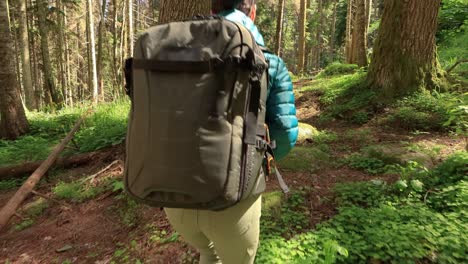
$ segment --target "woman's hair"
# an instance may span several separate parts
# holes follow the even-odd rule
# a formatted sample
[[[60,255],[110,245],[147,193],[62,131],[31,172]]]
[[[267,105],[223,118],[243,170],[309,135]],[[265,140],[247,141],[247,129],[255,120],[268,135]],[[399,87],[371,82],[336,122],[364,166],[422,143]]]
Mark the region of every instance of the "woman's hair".
[[[213,13],[217,13],[221,12],[225,10],[229,10],[237,7],[243,0],[212,0],[212,9]]]
[[[250,15],[252,8],[255,4],[255,0],[241,0],[240,3],[237,8],[248,16]]]

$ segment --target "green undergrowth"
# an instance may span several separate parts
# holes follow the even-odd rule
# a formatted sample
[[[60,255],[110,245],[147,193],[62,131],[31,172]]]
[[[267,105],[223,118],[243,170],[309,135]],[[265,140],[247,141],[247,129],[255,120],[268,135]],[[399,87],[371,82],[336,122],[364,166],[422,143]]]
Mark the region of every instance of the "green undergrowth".
[[[398,100],[383,117],[380,121],[380,123],[388,126],[397,127],[412,131],[436,131],[447,130],[456,131],[461,134],[466,133],[468,126],[468,94],[452,93],[441,93],[425,91]]]
[[[349,73],[344,70],[347,66],[335,63],[331,65],[306,86],[302,88],[301,92],[313,91],[319,95],[319,101],[322,106],[321,121],[325,122],[335,119],[342,119],[354,124],[361,125],[367,123],[377,117],[380,125],[400,128],[410,131],[455,131],[459,134],[466,134],[468,127],[468,94],[462,90],[453,89],[448,92],[441,93],[434,91],[422,91],[406,97],[397,99],[392,103],[384,105],[377,101],[376,92],[366,87],[365,82],[366,73],[363,69],[354,70]],[[332,74],[336,71],[344,71],[340,74]]]
[[[23,162],[41,160],[45,159],[52,150],[55,145],[61,141],[71,129],[74,124],[84,111],[85,107],[82,106],[74,108],[65,108],[54,113],[36,112],[32,112],[28,113],[28,117],[31,127],[30,133],[14,141],[10,141],[0,140],[0,166],[20,164]],[[64,151],[64,155],[93,151],[110,146],[122,143],[125,137],[129,104],[126,100],[121,102],[107,103],[99,105],[93,114],[86,119],[81,128],[76,134],[74,138],[76,144],[70,144],[70,148]]]
[[[77,203],[83,202],[94,198],[106,191],[111,191],[115,192],[123,189],[122,182],[113,177],[109,177],[96,184],[93,184],[90,179],[85,178],[72,181],[69,182],[59,181],[52,190],[54,197],[72,202]]]
[[[347,72],[347,68],[342,65],[337,69],[342,69],[343,73],[336,75],[327,72],[332,72],[339,71],[335,69],[337,64],[332,64],[309,85],[303,88],[301,91],[316,91],[320,96],[319,101],[323,107],[323,111],[320,117],[321,121],[327,121],[335,118],[346,119],[353,123],[362,124],[367,123],[370,119],[372,115],[372,100],[375,96],[374,92],[364,87],[364,83],[366,74],[365,70],[358,70],[353,66],[347,66],[351,69]]]
[[[24,205],[19,212],[22,218],[20,222],[12,226],[11,231],[15,231],[18,232],[28,228],[32,226],[36,222],[37,218],[41,216],[44,212],[50,206],[50,202],[41,197],[38,198]]]
[[[441,65],[443,69],[447,69],[453,65],[459,60],[464,60],[468,59],[468,50],[466,47],[466,43],[468,43],[468,26],[466,20],[465,23],[459,28],[457,30],[446,32],[442,41],[439,45],[438,50],[439,60]],[[457,66],[451,73],[456,75],[466,82],[468,81],[468,63],[465,62]],[[467,10],[466,6],[464,10]],[[465,19],[467,15],[465,13]]]
[[[359,68],[357,65],[353,64],[343,64],[338,62],[334,62],[329,65],[319,74],[317,76],[318,79],[328,76],[340,75],[347,74],[352,74],[356,72]]]
[[[261,230],[261,241],[257,256],[256,263],[394,263],[466,263],[468,259],[466,248],[468,241],[467,227],[468,189],[468,153],[463,152],[454,154],[434,169],[429,170],[416,163],[410,163],[406,165],[394,165],[393,172],[399,175],[399,180],[391,183],[377,179],[367,182],[339,184],[334,189],[339,212],[329,220],[318,225],[312,231],[303,216],[313,214],[308,205],[307,198],[314,190],[306,189],[295,191],[291,196],[286,197],[279,193],[270,193],[264,195]]]

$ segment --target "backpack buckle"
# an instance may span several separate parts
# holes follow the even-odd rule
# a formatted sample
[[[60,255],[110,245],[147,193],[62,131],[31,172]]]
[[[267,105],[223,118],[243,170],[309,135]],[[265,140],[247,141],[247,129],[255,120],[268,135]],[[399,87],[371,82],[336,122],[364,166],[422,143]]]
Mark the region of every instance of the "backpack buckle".
[[[212,72],[218,69],[222,66],[223,66],[225,62],[221,59],[221,58],[218,57],[210,59],[208,64],[209,66],[209,71]]]

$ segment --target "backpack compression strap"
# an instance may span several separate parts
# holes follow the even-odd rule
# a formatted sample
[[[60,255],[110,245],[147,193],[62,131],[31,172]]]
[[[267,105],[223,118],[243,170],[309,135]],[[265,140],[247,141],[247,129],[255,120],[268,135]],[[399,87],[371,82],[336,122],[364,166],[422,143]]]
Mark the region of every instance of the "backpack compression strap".
[[[267,176],[271,175],[273,170],[274,171],[280,187],[285,194],[289,193],[289,188],[285,182],[276,165],[273,151],[276,147],[276,142],[270,139],[268,126],[265,123],[265,135],[263,139],[259,140],[257,138],[257,148],[260,149],[265,150],[265,172]]]
[[[205,73],[217,71],[222,69],[229,64],[235,64],[245,68],[255,68],[251,58],[233,57],[229,57],[223,60],[217,57],[204,61],[173,61],[150,59],[139,59],[129,58],[125,60],[124,70],[125,82],[125,90],[127,95],[131,98],[133,97],[133,69],[139,69],[160,72],[173,72]]]

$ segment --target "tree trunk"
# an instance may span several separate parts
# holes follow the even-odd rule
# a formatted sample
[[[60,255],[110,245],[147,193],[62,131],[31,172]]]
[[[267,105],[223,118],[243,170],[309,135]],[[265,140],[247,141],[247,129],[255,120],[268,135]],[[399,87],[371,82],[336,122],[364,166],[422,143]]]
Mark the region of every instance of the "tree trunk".
[[[104,100],[104,93],[103,82],[102,71],[103,63],[102,63],[104,56],[103,47],[103,43],[105,40],[104,34],[105,24],[106,5],[107,1],[106,0],[102,0],[101,6],[101,10],[99,26],[98,41],[98,49],[97,68],[98,88],[99,96],[101,100]]]
[[[44,86],[45,91],[49,92],[52,99],[53,103],[60,107],[63,103],[63,99],[61,93],[56,89],[55,82],[56,77],[52,69],[50,58],[48,36],[48,28],[46,20],[48,5],[48,0],[37,0],[38,15],[38,19],[39,33],[41,37],[41,49],[43,62]]]
[[[24,97],[22,84],[21,75],[21,53],[19,45],[20,39],[19,41],[17,29],[15,25],[17,24],[17,20],[15,16],[15,12],[11,12],[10,15],[10,32],[12,33],[14,41],[14,55],[16,76],[17,78],[16,82],[17,82],[19,86],[20,94],[22,100],[22,102]],[[14,10],[14,7],[11,9]]]
[[[282,38],[283,26],[282,28],[283,22],[284,10],[285,0],[278,0],[278,2],[277,9],[278,7],[277,16],[276,32],[275,39],[275,48],[274,52],[279,56],[281,55],[281,46]]]
[[[66,81],[65,58],[64,46],[65,40],[64,42],[65,37],[64,37],[66,29],[64,26],[64,7],[62,4],[62,0],[58,0],[56,1],[57,5],[57,9],[58,9],[60,13],[59,12],[57,19],[58,29],[58,58],[60,77],[60,81],[62,89],[62,92],[64,96],[65,104],[67,104],[68,93],[68,89]]]
[[[297,73],[299,74],[303,73],[304,69],[305,57],[306,27],[306,0],[301,0],[300,3],[300,9],[298,26],[299,38],[298,43],[297,64]]]
[[[314,48],[315,52],[314,57],[314,61],[313,66],[317,69],[321,68],[320,67],[321,56],[322,46],[322,32],[323,18],[323,2],[322,0],[318,0],[317,12],[319,17],[319,25],[316,30],[316,37],[315,35],[316,41],[316,47]]]
[[[369,28],[371,22],[372,8],[372,0],[366,0],[366,13],[367,21],[366,30],[366,34],[367,36],[367,32]]]
[[[113,65],[116,67],[112,67],[113,79],[113,89],[115,92],[120,85],[118,70],[119,68],[120,70],[120,61],[117,59],[119,58],[118,53],[117,45],[118,41],[117,30],[118,9],[117,0],[113,0],[113,14],[112,35],[112,39],[113,37],[112,46],[112,59]]]
[[[23,76],[22,81],[25,94],[25,103],[27,108],[32,110],[37,108],[34,98],[34,89],[32,81],[31,61],[29,49],[28,25],[26,9],[26,1],[20,0],[19,3],[19,23],[20,41],[19,41],[21,52],[22,78]]]
[[[81,22],[76,23],[76,46],[79,54],[76,58],[77,62],[76,79],[77,90],[76,93],[77,98],[79,101],[83,99],[84,95],[84,85],[85,81],[84,72],[84,59],[82,55],[80,54],[83,54],[83,49],[81,29]]]
[[[329,56],[331,61],[334,61],[335,45],[335,36],[336,28],[337,10],[337,6],[338,0],[334,0],[333,3],[333,10],[331,27],[330,32],[330,37],[329,52]]]
[[[54,168],[59,168],[66,169],[74,167],[78,167],[89,163],[97,159],[102,158],[102,151],[97,151],[95,152],[78,154],[73,156],[67,157],[62,157],[58,158],[54,164]],[[23,163],[19,165],[10,166],[6,167],[0,167],[0,180],[16,178],[32,173],[43,163],[46,162],[43,160],[41,161],[36,161]]]
[[[346,27],[345,48],[345,59],[346,63],[351,63],[352,59],[352,29],[354,17],[353,14],[353,8],[355,0],[348,0],[347,4],[347,8]]]
[[[361,67],[367,66],[367,30],[369,23],[367,12],[367,2],[370,0],[356,0],[356,14],[354,20],[353,32],[352,37],[354,45],[353,44],[352,60],[350,63],[356,64]]]
[[[384,11],[378,35],[374,47],[372,62],[370,66],[367,80],[370,87],[380,93],[383,99],[388,99],[407,94],[425,88],[431,89],[442,88],[443,80],[443,74],[439,67],[437,60],[435,35],[437,28],[437,18],[441,0],[428,1],[410,0],[406,1],[386,0],[384,4]]]
[[[69,40],[68,35],[65,31],[64,37],[65,59],[65,69],[66,81],[65,83],[67,91],[68,91],[67,96],[65,99],[72,108],[73,106],[73,89],[71,86],[71,70],[70,59],[70,55]],[[64,21],[63,19],[64,28],[66,29],[68,28],[67,9],[65,5],[64,8],[63,13]]]
[[[95,41],[94,30],[93,7],[92,0],[87,0],[88,26],[89,51],[90,55],[89,62],[89,66],[88,72],[90,80],[91,87],[93,103],[97,105],[99,99],[97,77],[96,62]]]
[[[133,55],[134,46],[133,39],[134,35],[133,18],[133,2],[132,0],[128,0],[128,6],[127,4],[128,10],[128,32],[127,30],[128,36],[128,53],[131,58]]]
[[[39,79],[40,79],[40,72],[38,68],[38,59],[36,41],[35,34],[29,29],[30,50],[30,54],[32,54],[32,73],[33,79],[34,95],[34,99],[37,109],[42,109],[42,97],[43,93],[41,87]],[[33,30],[34,26],[34,12],[30,12],[28,19],[28,28]],[[28,6],[32,6],[32,0],[28,0]]]
[[[14,53],[12,45],[13,41],[9,28],[9,20],[6,1],[0,1],[0,58],[1,58],[0,77],[0,138],[15,139],[24,134],[29,130],[29,126],[20,97],[19,87],[16,81],[16,76],[14,66]]]
[[[157,21],[161,24],[166,23],[174,21],[180,21],[191,18],[195,15],[200,14],[206,15],[211,13],[211,1],[209,0],[188,1],[180,0],[161,0],[160,6],[159,21]]]
[[[347,26],[346,33],[346,48],[345,52],[346,62],[352,64],[357,64],[362,67],[367,65],[367,35],[369,23],[368,12],[369,12],[368,7],[369,0],[349,0],[348,3]]]
[[[126,35],[127,29],[126,31],[127,25],[126,27],[127,19],[127,14],[126,9],[127,11],[127,5],[128,1],[124,1],[122,5],[122,24],[120,30],[120,47],[119,52],[120,52],[119,56],[120,62],[120,66],[122,66],[127,56],[127,50],[126,46],[127,40]],[[119,74],[119,80],[120,84],[123,84],[123,81],[122,74]]]

